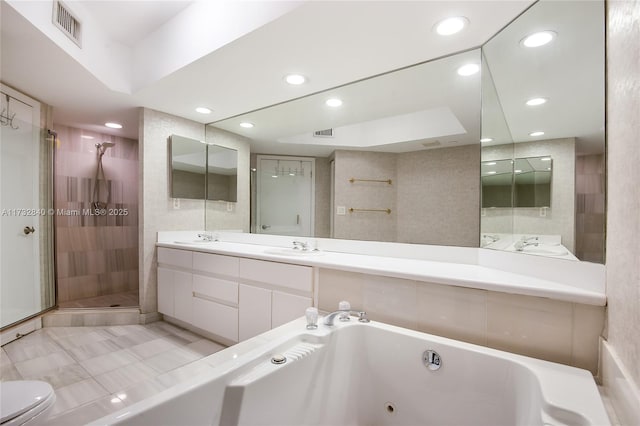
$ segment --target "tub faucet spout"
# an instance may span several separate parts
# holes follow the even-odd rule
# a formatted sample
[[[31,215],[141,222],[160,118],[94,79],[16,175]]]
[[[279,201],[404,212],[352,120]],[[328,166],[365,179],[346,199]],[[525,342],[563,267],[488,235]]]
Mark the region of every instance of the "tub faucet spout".
[[[324,325],[331,326],[335,325],[334,324],[335,318],[338,316],[345,317],[349,318],[348,317],[351,311],[349,310],[337,310],[327,315],[324,319]]]
[[[364,323],[370,322],[367,316],[367,313],[363,311],[354,311],[345,309],[343,310],[338,310],[327,315],[324,319],[324,324],[328,326],[333,326],[335,321],[335,317],[339,316],[341,321],[350,321],[349,315],[353,314],[358,316],[358,321]]]

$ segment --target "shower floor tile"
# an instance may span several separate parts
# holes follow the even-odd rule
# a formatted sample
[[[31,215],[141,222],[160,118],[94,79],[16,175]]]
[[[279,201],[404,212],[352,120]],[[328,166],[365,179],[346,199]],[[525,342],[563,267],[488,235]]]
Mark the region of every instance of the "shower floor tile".
[[[211,370],[211,366],[199,361],[225,347],[188,331],[164,322],[156,322],[147,325],[102,326],[96,327],[45,327],[2,347],[0,354],[0,381],[34,379],[49,382],[56,390],[57,399],[51,415],[50,424],[70,426],[85,424],[140,400],[154,395],[174,385]]]

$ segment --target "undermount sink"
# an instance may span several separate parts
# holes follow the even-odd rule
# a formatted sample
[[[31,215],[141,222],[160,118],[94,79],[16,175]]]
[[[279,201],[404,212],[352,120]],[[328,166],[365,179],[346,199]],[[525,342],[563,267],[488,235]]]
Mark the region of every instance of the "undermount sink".
[[[266,254],[269,254],[285,256],[314,256],[323,254],[323,251],[313,250],[305,250],[290,248],[275,248],[271,249],[267,249],[263,252]]]

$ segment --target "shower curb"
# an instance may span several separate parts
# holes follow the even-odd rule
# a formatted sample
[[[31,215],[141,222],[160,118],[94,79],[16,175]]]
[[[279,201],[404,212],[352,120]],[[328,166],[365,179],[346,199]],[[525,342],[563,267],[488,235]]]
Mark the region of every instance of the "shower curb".
[[[116,309],[68,309],[55,311],[44,315],[42,318],[43,327],[63,327],[86,326],[102,326],[125,325],[135,325],[141,323],[141,315],[139,309],[135,308],[130,309],[122,308]]]

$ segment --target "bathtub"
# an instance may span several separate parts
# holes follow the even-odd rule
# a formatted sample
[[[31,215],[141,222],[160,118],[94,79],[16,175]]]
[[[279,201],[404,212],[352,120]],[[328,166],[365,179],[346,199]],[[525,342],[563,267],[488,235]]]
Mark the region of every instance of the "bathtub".
[[[353,317],[349,323],[338,323],[332,328],[320,324],[318,330],[308,331],[304,319],[299,319],[211,356],[216,367],[210,377],[197,377],[95,422],[91,424],[150,425],[445,425],[606,425],[610,423],[591,374],[584,370],[539,360],[375,322],[360,323]],[[285,356],[286,363],[276,364],[271,361],[277,355]]]

